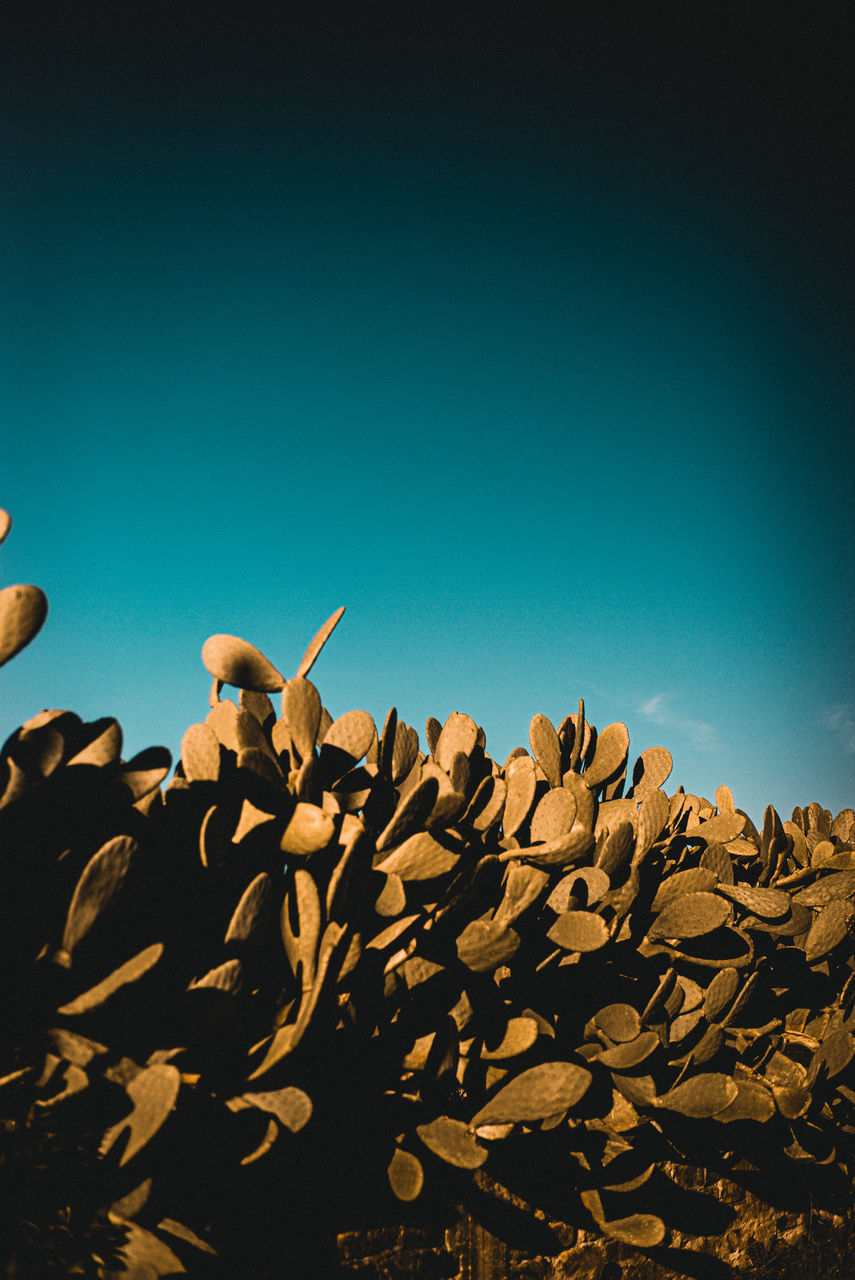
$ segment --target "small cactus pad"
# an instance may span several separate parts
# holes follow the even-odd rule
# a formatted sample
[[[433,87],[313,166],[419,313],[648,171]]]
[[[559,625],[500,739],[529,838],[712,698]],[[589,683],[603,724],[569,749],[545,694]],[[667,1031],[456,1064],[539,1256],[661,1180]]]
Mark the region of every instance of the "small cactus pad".
[[[378,865],[377,870],[398,876],[402,881],[431,879],[446,874],[455,866],[459,859],[459,851],[445,847],[429,832],[419,832],[410,837],[394,850]]]
[[[131,836],[118,836],[108,842],[94,854],[87,864],[76,886],[69,908],[62,940],[62,949],[70,954],[88,932],[98,917],[112,904],[122,887],[137,851],[136,841]]]
[[[328,845],[334,834],[335,825],[331,816],[314,804],[299,801],[280,839],[280,848],[287,854],[300,857],[307,857]]]
[[[401,1148],[396,1148],[387,1170],[389,1183],[394,1194],[401,1201],[408,1202],[417,1199],[421,1192],[424,1182],[424,1172],[421,1163],[416,1156]]]
[[[618,722],[606,727],[598,737],[593,760],[583,775],[586,785],[592,789],[598,787],[619,772],[625,765],[629,747],[629,733],[625,724]]]
[[[324,736],[323,742],[325,746],[335,747],[351,756],[356,763],[365,756],[376,734],[376,730],[373,719],[366,711],[352,710],[345,713],[334,721]]]
[[[346,607],[342,606],[335,610],[319,629],[310,642],[298,666],[296,673],[296,677],[307,677],[321,651],[345,612]]]
[[[180,1088],[180,1074],[176,1067],[164,1063],[150,1066],[139,1073],[126,1085],[126,1091],[133,1104],[133,1109],[129,1116],[107,1131],[101,1145],[101,1153],[106,1155],[126,1128],[130,1131],[127,1143],[119,1162],[120,1166],[124,1166],[145,1146],[164,1124],[175,1103]]]
[[[609,936],[606,922],[601,916],[585,911],[568,911],[558,917],[555,923],[548,931],[547,937],[559,946],[571,951],[586,952],[598,950],[606,944]]]
[[[855,918],[855,903],[845,900],[835,900],[820,909],[816,915],[806,937],[804,947],[806,959],[811,963],[823,957],[841,942],[847,935],[850,922]]]
[[[285,686],[285,679],[261,652],[250,643],[236,636],[225,634],[218,634],[207,638],[202,649],[202,660],[205,667],[215,679],[241,689],[264,692],[279,691]]]
[[[552,788],[560,787],[561,782],[561,748],[558,735],[550,720],[542,714],[536,714],[530,723],[529,738],[532,752]]]
[[[23,584],[3,588],[0,592],[0,665],[5,664],[31,642],[44,623],[48,610],[47,596],[38,586]]]
[[[186,778],[191,782],[217,781],[220,769],[220,742],[214,730],[208,723],[197,723],[188,727],[182,738],[180,752],[183,771]]]
[[[690,892],[674,900],[659,914],[649,932],[649,937],[685,939],[695,938],[711,932],[729,920],[731,913],[731,906],[719,896],[708,892]]]
[[[725,1109],[736,1099],[738,1092],[737,1086],[732,1078],[721,1073],[702,1073],[687,1080],[655,1099],[655,1105],[693,1118],[704,1118],[714,1116]]]
[[[57,1012],[65,1017],[86,1013],[102,1004],[116,991],[128,983],[135,982],[150,970],[159,960],[163,952],[163,944],[155,943],[145,949],[114,971],[106,978],[74,999],[58,1008]]]
[[[417,1126],[416,1132],[427,1148],[446,1162],[459,1168],[474,1169],[483,1165],[489,1155],[487,1149],[481,1145],[464,1122],[445,1116],[440,1116],[431,1122]]]
[[[558,1061],[543,1063],[529,1069],[513,1079],[480,1109],[472,1119],[470,1127],[474,1129],[487,1124],[512,1123],[539,1120],[565,1111],[574,1106],[586,1093],[592,1081],[591,1072],[576,1063]]]
[[[653,1248],[661,1244],[665,1236],[665,1223],[657,1215],[646,1213],[638,1213],[624,1218],[610,1221],[601,1220],[600,1225],[603,1232],[612,1238],[641,1249]]]
[[[473,920],[465,928],[457,939],[457,951],[460,961],[470,969],[478,973],[491,971],[510,960],[519,948],[520,938],[518,933],[493,921],[485,920]]]
[[[618,1043],[629,1042],[635,1039],[641,1032],[641,1020],[638,1013],[634,1007],[626,1003],[614,1003],[600,1009],[594,1018],[596,1024],[610,1040]]]
[[[277,1090],[257,1092],[246,1092],[240,1095],[240,1101],[249,1106],[269,1113],[288,1129],[296,1133],[306,1125],[311,1117],[313,1109],[311,1100],[304,1090],[291,1086]]]

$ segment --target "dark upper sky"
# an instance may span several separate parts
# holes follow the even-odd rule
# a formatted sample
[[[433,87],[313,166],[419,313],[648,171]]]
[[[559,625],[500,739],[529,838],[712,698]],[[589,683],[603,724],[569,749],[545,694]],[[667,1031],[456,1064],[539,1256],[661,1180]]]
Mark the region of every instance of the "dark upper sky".
[[[840,278],[852,252],[853,159],[855,16],[847,3],[620,3],[396,3],[269,3],[87,3],[81,6],[25,0],[12,4],[4,57],[4,131],[25,148],[186,145],[213,136],[290,136],[373,152],[409,148],[501,157],[510,168],[525,154],[533,167],[581,152],[624,170],[629,183],[690,184],[713,205],[733,201],[743,215],[765,224],[770,211],[793,247],[810,245],[841,293],[852,294]]]
[[[811,0],[750,3],[519,2],[328,3],[112,2],[89,0],[83,4],[13,2],[3,51],[3,137],[13,176],[6,199],[30,192],[35,204],[46,166],[99,166],[105,178],[118,154],[144,174],[146,165],[235,162],[244,151],[262,164],[265,149],[289,148],[303,163],[313,148],[330,166],[377,168],[404,162],[430,186],[444,165],[468,167],[473,189],[484,177],[535,186],[546,172],[553,185],[571,184],[579,166],[624,190],[627,204],[652,193],[696,207],[712,226],[724,220],[789,270],[781,288],[812,313],[831,357],[845,367],[855,326],[855,75],[855,12],[850,4]]]

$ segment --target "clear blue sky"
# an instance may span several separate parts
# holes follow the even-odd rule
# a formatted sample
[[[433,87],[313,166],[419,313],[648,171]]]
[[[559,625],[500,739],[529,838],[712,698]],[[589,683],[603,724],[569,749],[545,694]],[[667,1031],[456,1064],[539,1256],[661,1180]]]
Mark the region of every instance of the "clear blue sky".
[[[45,705],[121,720],[127,756],[156,742],[177,750],[184,729],[208,709],[201,643],[214,631],[245,636],[289,675],[317,626],[341,603],[348,611],[312,674],[332,715],[361,706],[381,721],[390,704],[423,735],[424,719],[465,710],[486,728],[488,750],[501,762],[540,711],[557,723],[583,698],[593,723],[627,722],[633,755],[662,743],[676,761],[668,786],[710,796],[724,782],[753,817],[817,800],[834,812],[855,802],[853,475],[853,101],[838,11],[822,8],[807,41],[790,5],[774,28],[720,29],[711,19],[674,31],[675,11],[597,20],[596,8],[543,6],[539,21],[521,25],[522,5],[348,9],[250,6],[237,27],[226,6],[87,7],[87,16],[42,4],[20,8],[4,93],[0,326],[0,500],[15,522],[0,555],[0,583],[35,582],[48,592],[51,615],[34,644],[0,673],[0,737]]]

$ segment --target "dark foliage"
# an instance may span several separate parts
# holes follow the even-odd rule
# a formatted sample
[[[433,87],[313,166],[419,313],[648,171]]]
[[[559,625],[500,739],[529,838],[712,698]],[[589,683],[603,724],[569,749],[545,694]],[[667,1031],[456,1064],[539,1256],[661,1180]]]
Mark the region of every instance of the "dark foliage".
[[[3,1017],[0,1029],[0,1195],[9,1222],[3,1259],[7,1277],[167,1275],[184,1268],[201,1277],[280,1275],[285,1254],[294,1274],[323,1274],[331,1224],[407,1213],[411,1201],[439,1219],[468,1199],[480,1168],[550,1216],[647,1249],[660,1246],[681,1210],[654,1190],[661,1166],[675,1158],[718,1169],[817,1166],[817,1187],[850,1182],[855,1115],[853,929],[855,918],[855,813],[807,806],[784,823],[770,806],[760,833],[723,786],[713,799],[663,789],[672,768],[667,749],[650,748],[629,768],[629,734],[622,723],[597,732],[580,707],[557,727],[536,714],[528,739],[502,766],[489,756],[483,731],[464,713],[426,724],[426,743],[391,710],[380,733],[362,710],[331,719],[308,675],[341,610],[320,631],[290,680],[245,640],[212,636],[202,654],[214,681],[207,718],[188,729],[171,779],[169,754],[157,747],[125,762],[115,720],[86,723],[69,711],[42,711],[10,736],[0,754],[0,824]],[[0,662],[14,656],[41,627],[47,607],[36,587],[0,591]],[[220,698],[224,683],[240,689],[237,702]]]

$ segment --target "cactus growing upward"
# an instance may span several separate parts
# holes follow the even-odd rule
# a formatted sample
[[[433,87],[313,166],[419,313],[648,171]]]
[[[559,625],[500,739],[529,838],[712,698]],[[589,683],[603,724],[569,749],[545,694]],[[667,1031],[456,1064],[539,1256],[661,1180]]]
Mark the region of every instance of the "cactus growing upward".
[[[311,1236],[310,1226],[365,1211],[380,1186],[407,1204],[425,1197],[456,1203],[476,1170],[520,1189],[532,1164],[560,1168],[580,1221],[625,1245],[647,1248],[665,1241],[670,1222],[650,1209],[650,1186],[669,1149],[694,1144],[707,1160],[812,1163],[851,1181],[855,1127],[855,957],[855,813],[807,806],[784,823],[770,806],[760,833],[723,786],[713,800],[664,787],[672,767],[666,748],[648,748],[629,769],[629,731],[618,722],[597,733],[582,704],[556,728],[543,714],[532,717],[528,744],[500,764],[489,756],[484,731],[463,712],[426,726],[426,744],[392,709],[380,731],[364,710],[331,716],[308,674],[343,611],[335,611],[288,679],[253,645],[235,636],[212,636],[202,654],[213,685],[205,719],[187,729],[173,776],[162,748],[125,761],[115,720],[86,723],[69,711],[42,711],[12,734],[0,753],[0,828],[6,877],[1,912],[5,1017],[0,1033],[0,1095],[6,1180],[15,1184],[19,1223],[3,1262],[14,1274],[169,1275],[270,1275],[280,1249]],[[2,653],[11,658],[36,634],[47,609],[35,587],[0,591]],[[52,1193],[50,1222],[36,1215],[26,1193],[49,1156],[74,1173],[75,1196]],[[28,1227],[40,1223],[43,1259]]]

